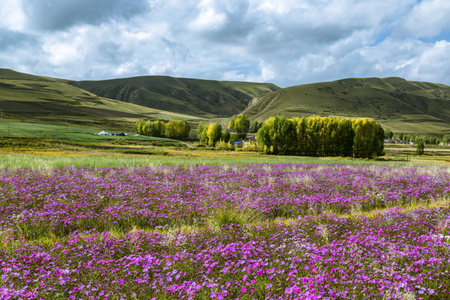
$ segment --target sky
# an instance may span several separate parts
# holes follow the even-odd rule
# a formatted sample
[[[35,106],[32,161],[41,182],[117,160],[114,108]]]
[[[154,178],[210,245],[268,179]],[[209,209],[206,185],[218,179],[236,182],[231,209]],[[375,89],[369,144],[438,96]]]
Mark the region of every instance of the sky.
[[[409,80],[425,81],[450,85],[450,1],[444,0],[196,0],[0,0],[0,67],[33,74],[76,80],[96,80],[151,75],[155,75],[220,80],[270,82],[282,87],[354,77],[402,77]]]

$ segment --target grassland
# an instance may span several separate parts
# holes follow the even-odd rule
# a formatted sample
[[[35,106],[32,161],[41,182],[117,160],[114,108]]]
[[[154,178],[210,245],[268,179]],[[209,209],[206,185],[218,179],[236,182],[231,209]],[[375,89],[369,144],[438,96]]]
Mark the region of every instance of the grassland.
[[[186,120],[198,118],[186,114],[163,111],[120,101],[104,98],[69,84],[67,80],[25,74],[6,69],[0,69],[0,111],[2,121],[18,121],[33,122],[41,124],[66,125],[89,128],[113,130],[127,130],[137,120],[142,118],[157,119],[179,119]]]
[[[72,166],[77,167],[85,166],[98,167],[133,167],[171,165],[200,165],[207,166],[261,164],[265,163],[272,164],[330,164],[353,165],[409,165],[450,166],[450,149],[446,152],[435,152],[427,150],[422,157],[409,152],[403,153],[388,150],[388,155],[378,160],[365,160],[335,157],[310,157],[288,156],[275,156],[249,152],[238,152],[207,150],[199,148],[190,148],[181,142],[161,139],[151,140],[130,140],[125,144],[117,143],[123,139],[113,139],[89,144],[85,143],[46,139],[4,139],[0,145],[0,168],[56,168]]]
[[[204,80],[181,78],[176,78],[165,76],[142,76],[141,77],[96,81],[90,81],[70,82],[74,85],[100,96],[133,103],[152,108],[166,110],[178,113],[183,113],[207,118],[220,117],[229,117],[240,112],[245,109],[250,101],[254,98],[279,89],[275,84],[241,82]]]
[[[249,115],[251,119],[261,121],[278,114],[293,117],[317,115],[324,116],[359,117],[368,117],[373,118],[396,133],[419,135],[425,134],[442,136],[450,133],[450,87],[438,84],[419,82],[412,82],[399,78],[387,78],[345,79],[336,81],[296,86],[283,89],[271,84],[225,81],[200,80],[162,76],[147,76],[99,81],[74,81],[29,75],[0,68],[0,111],[3,120],[33,122],[40,124],[70,125],[88,128],[127,131],[136,120],[143,118],[168,120],[173,118],[191,121],[193,128],[203,118],[215,119],[227,124],[227,117],[242,112]]]
[[[381,123],[384,128],[390,128],[394,133],[423,134],[433,134],[442,135],[450,133],[450,87],[443,85],[420,82],[412,82],[399,78],[367,78],[365,79],[347,79],[329,82],[302,85],[286,88],[267,94],[253,101],[244,112],[252,118],[261,121],[278,114],[291,117],[318,115],[323,116],[359,117],[370,117]]]

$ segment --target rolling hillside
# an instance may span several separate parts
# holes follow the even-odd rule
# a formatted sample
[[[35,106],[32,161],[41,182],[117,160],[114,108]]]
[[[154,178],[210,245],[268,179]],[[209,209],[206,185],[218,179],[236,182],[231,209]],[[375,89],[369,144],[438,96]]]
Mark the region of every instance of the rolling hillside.
[[[317,115],[324,116],[360,117],[371,117],[395,132],[400,133],[441,135],[450,133],[450,87],[438,84],[407,81],[400,78],[385,78],[345,79],[336,81],[295,86],[281,89],[272,84],[237,82],[226,82],[156,76],[149,76],[101,81],[73,81],[26,74],[0,68],[0,112],[3,120],[33,122],[43,124],[63,125],[67,123],[73,126],[93,128],[131,128],[131,124],[140,118],[159,119],[190,119],[227,117],[242,112],[254,120],[262,121],[274,115],[280,114],[288,117]]]
[[[207,118],[218,117],[229,117],[240,112],[245,109],[250,101],[254,98],[279,89],[275,84],[258,83],[204,80],[195,79],[177,78],[165,76],[142,76],[141,77],[96,81],[90,81],[70,82],[75,86],[79,87],[100,96],[136,104],[152,108],[193,115]]]
[[[106,126],[111,129],[125,126],[129,128],[131,123],[141,118],[154,118],[167,119],[171,118],[188,119],[196,117],[157,110],[129,103],[100,97],[94,94],[69,84],[67,80],[31,75],[17,72],[7,69],[0,69],[0,112],[2,116],[2,120],[36,122],[44,124],[64,124],[68,123],[79,126],[101,128]]]
[[[386,127],[391,129],[395,132],[429,134],[439,134],[450,133],[450,87],[438,84],[407,81],[401,78],[366,78],[364,79],[346,79],[330,82],[301,85],[278,90],[253,100],[244,111],[251,119],[264,120],[271,116],[279,114],[289,117],[318,115],[323,116],[364,117],[370,117],[375,119]]]

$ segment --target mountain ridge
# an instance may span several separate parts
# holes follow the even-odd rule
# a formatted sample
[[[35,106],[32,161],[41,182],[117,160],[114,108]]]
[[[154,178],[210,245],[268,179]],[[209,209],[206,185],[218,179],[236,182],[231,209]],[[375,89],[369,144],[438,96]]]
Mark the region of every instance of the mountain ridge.
[[[230,117],[242,113],[247,114],[251,120],[263,121],[274,115],[283,115],[287,117],[311,116],[370,117],[393,131],[414,134],[434,134],[441,135],[450,133],[450,87],[442,84],[406,80],[398,77],[376,78],[352,78],[281,88],[271,84],[179,78],[164,76],[146,76],[100,81],[78,81],[26,74],[7,69],[0,69],[0,111],[5,119],[25,120],[32,119],[45,123],[64,123],[64,119],[81,126],[93,126],[98,127],[105,123],[116,124],[129,124],[140,118],[167,120],[173,118],[198,121],[203,118],[216,119],[225,115]],[[157,100],[163,103],[164,110],[142,106],[131,102],[111,99],[92,92],[95,88],[121,97],[126,100],[134,93],[145,95],[156,95]],[[213,106],[216,111],[224,111],[220,114],[216,114],[212,111],[202,110],[199,104],[183,101],[185,96],[191,97],[209,109]],[[226,106],[231,103],[237,104],[228,110]],[[90,84],[89,91],[82,88]]]
[[[86,81],[70,82],[74,85],[103,97],[109,98],[141,105],[148,107],[186,113],[208,118],[215,117],[229,117],[239,113],[246,108],[249,102],[254,98],[279,89],[276,85],[268,83],[259,83],[232,81],[221,81],[200,79],[182,78],[167,76],[141,76],[137,77],[94,81]]]
[[[397,77],[388,77],[386,78],[350,78],[327,82],[299,85],[278,90],[253,100],[243,112],[253,119],[261,121],[273,115],[283,115],[287,117],[301,116],[322,115],[346,117],[368,117],[373,118],[387,127],[397,132],[415,132],[423,125],[429,126],[425,133],[450,132],[450,86],[425,82],[410,81]]]

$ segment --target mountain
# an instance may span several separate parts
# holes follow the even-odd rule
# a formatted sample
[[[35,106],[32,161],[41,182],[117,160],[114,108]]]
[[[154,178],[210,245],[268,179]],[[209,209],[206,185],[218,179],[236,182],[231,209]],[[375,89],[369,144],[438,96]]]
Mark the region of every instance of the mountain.
[[[251,100],[256,97],[260,97],[269,92],[275,91],[279,89],[276,85],[267,83],[258,83],[227,81],[220,81],[180,78],[166,76],[143,76],[139,77],[98,81],[88,81],[70,82],[75,86],[86,90],[99,96],[118,100],[136,104],[156,109],[166,110],[179,113],[184,113],[207,118],[218,117],[229,117],[240,112],[245,109]]]
[[[395,132],[429,134],[439,134],[450,133],[450,87],[444,85],[431,83],[410,81],[400,78],[392,77],[390,78],[352,78],[328,82],[300,85],[282,89],[266,94],[251,101],[249,105],[243,112],[253,119],[262,121],[273,115],[283,115],[289,117],[296,117],[316,115],[322,116],[365,117],[373,118],[382,124],[385,128],[389,128]]]
[[[188,119],[196,117],[153,109],[125,102],[104,98],[70,84],[68,80],[25,74],[7,69],[0,69],[0,111],[4,120],[25,121],[32,121],[47,124],[63,124],[67,122],[81,126],[102,128],[107,125],[111,128],[125,126],[129,129],[129,124],[141,118],[158,118],[162,119],[175,118]]]
[[[25,74],[6,69],[0,69],[0,111],[3,120],[38,122],[44,124],[64,124],[68,122],[73,125],[95,128],[128,128],[138,119],[142,118],[167,120],[174,118],[187,120],[191,119],[225,117],[240,113],[246,114],[253,120],[262,121],[274,115],[283,115],[288,117],[315,116],[368,117],[373,118],[396,133],[450,135],[450,86],[423,82],[408,81],[401,78],[353,78],[334,81],[295,86],[281,89],[272,84],[175,78],[164,76],[149,76],[99,81],[75,81]]]

